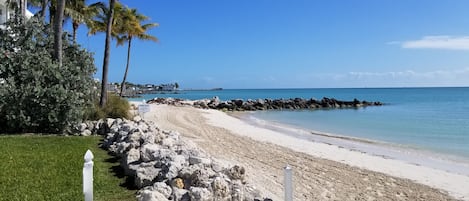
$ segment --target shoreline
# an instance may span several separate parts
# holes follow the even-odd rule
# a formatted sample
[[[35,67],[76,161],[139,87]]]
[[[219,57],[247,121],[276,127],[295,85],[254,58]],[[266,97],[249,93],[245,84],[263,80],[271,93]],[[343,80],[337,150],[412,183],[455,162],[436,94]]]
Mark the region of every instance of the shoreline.
[[[253,183],[265,187],[260,189],[276,200],[282,198],[282,169],[287,163],[293,165],[297,180],[294,185],[297,198],[301,200],[310,199],[328,200],[332,199],[347,200],[355,197],[391,200],[397,199],[404,195],[411,200],[420,199],[426,196],[426,200],[451,200],[442,196],[437,189],[442,189],[457,199],[469,200],[469,192],[465,187],[469,186],[469,177],[427,167],[410,164],[397,160],[375,156],[333,145],[310,141],[293,137],[287,134],[252,125],[220,111],[198,109],[187,106],[181,107],[151,104],[152,112],[144,116],[166,129],[177,130],[207,151],[223,160],[240,162],[245,165],[253,178]],[[346,180],[340,182],[337,178]],[[314,168],[318,166],[322,168]]]
[[[409,179],[416,182],[446,191],[451,195],[458,199],[469,200],[469,189],[465,188],[469,185],[469,176],[437,169],[431,167],[423,166],[419,164],[412,164],[402,160],[373,155],[366,153],[349,150],[337,145],[311,141],[309,142],[303,139],[296,138],[267,128],[257,127],[234,117],[227,123],[222,123],[223,116],[222,112],[214,110],[209,112],[206,116],[212,125],[223,125],[223,127],[234,132],[241,127],[245,127],[242,132],[250,129],[259,131],[265,129],[264,132],[271,135],[277,135],[276,138],[283,139],[282,141],[273,140],[264,134],[264,136],[248,135],[247,136],[259,141],[264,141],[293,149],[294,150],[322,158],[378,172],[384,173],[388,175]],[[308,142],[314,145],[315,149],[310,145],[308,150],[303,149],[308,146]],[[296,145],[298,143],[303,145]]]
[[[432,150],[420,149],[403,145],[379,141],[363,138],[353,137],[318,131],[286,124],[256,118],[245,112],[231,112],[227,114],[251,125],[268,129],[276,132],[280,132],[303,140],[308,140],[317,143],[321,143],[346,149],[356,152],[362,153],[387,159],[391,159],[406,162],[413,165],[423,166],[458,174],[469,176],[469,158],[437,152]]]

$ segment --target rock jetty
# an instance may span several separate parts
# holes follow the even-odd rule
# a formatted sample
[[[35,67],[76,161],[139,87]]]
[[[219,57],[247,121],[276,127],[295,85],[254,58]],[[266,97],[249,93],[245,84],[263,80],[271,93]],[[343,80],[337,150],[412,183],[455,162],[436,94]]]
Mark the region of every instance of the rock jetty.
[[[163,201],[167,200],[178,201],[210,201],[214,200],[225,201],[268,201],[272,199],[262,197],[260,191],[246,182],[245,168],[238,165],[230,166],[221,164],[206,154],[191,141],[183,139],[178,132],[161,130],[155,124],[143,120],[137,116],[133,120],[111,119],[100,120],[93,125],[84,124],[80,126],[83,131],[88,130],[93,133],[106,136],[101,146],[120,159],[122,167],[126,175],[132,179],[135,186],[139,189],[137,197],[137,201]]]
[[[355,99],[351,101],[346,101],[323,97],[325,98],[318,100],[313,98],[309,99],[298,98],[282,99],[264,99],[250,100],[236,99],[228,101],[222,101],[217,97],[195,101],[191,104],[186,101],[181,99],[165,98],[156,98],[147,102],[150,103],[154,103],[174,105],[193,105],[194,107],[206,109],[213,109],[233,111],[245,111],[268,110],[283,110],[288,109],[288,110],[311,109],[325,109],[348,108],[357,108],[371,106],[380,106],[384,104],[380,102],[374,102],[362,101]]]

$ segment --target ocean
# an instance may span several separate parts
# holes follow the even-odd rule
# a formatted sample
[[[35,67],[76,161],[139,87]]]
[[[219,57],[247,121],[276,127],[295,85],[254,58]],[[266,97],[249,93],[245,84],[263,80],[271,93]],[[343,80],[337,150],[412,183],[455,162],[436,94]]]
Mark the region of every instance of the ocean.
[[[148,100],[157,97],[169,97],[196,100],[217,96],[222,100],[271,98],[269,99],[288,98],[313,98],[320,99],[324,97],[335,98],[341,100],[353,100],[380,101],[386,105],[352,109],[312,110],[302,110],[260,111],[245,113],[243,119],[262,126],[268,122],[278,125],[277,129],[286,126],[299,129],[313,133],[329,135],[338,140],[348,139],[354,141],[365,141],[370,143],[383,145],[411,152],[430,153],[444,159],[469,162],[469,88],[463,87],[452,87],[442,88],[358,88],[324,89],[228,89],[217,91],[182,91],[177,94],[147,94],[139,99],[130,99],[134,101],[144,99]],[[319,135],[311,140],[322,141],[324,137]],[[343,142],[343,146],[352,146],[356,146]],[[396,157],[391,153],[389,157]]]

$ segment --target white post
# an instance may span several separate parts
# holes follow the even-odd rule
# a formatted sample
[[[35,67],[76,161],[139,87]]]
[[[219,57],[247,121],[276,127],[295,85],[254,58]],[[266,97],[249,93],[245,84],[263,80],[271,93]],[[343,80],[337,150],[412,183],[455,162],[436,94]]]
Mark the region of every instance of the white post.
[[[142,118],[143,120],[144,118],[144,113],[146,113],[142,110],[139,111],[141,111],[140,114]],[[145,105],[146,103],[145,99],[142,100],[142,105]]]
[[[85,199],[85,201],[93,201],[93,161],[92,161],[94,157],[91,151],[89,150],[87,150],[86,154],[85,152],[84,161],[85,159],[83,170],[83,191]]]
[[[284,170],[285,173],[284,178],[285,196],[285,201],[293,201],[293,192],[292,175],[292,171],[291,167],[287,164],[287,165]]]

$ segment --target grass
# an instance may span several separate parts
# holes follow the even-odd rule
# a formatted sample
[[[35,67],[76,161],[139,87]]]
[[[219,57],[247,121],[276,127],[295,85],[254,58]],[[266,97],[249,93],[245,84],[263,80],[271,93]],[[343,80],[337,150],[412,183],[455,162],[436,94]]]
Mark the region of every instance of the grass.
[[[66,201],[83,200],[82,187],[82,170],[84,161],[83,156],[88,148],[94,153],[94,201],[120,201],[135,200],[135,190],[130,190],[124,187],[125,179],[117,177],[118,162],[105,151],[98,147],[101,137],[77,137],[51,136],[14,135],[10,136],[0,136],[0,201]]]

